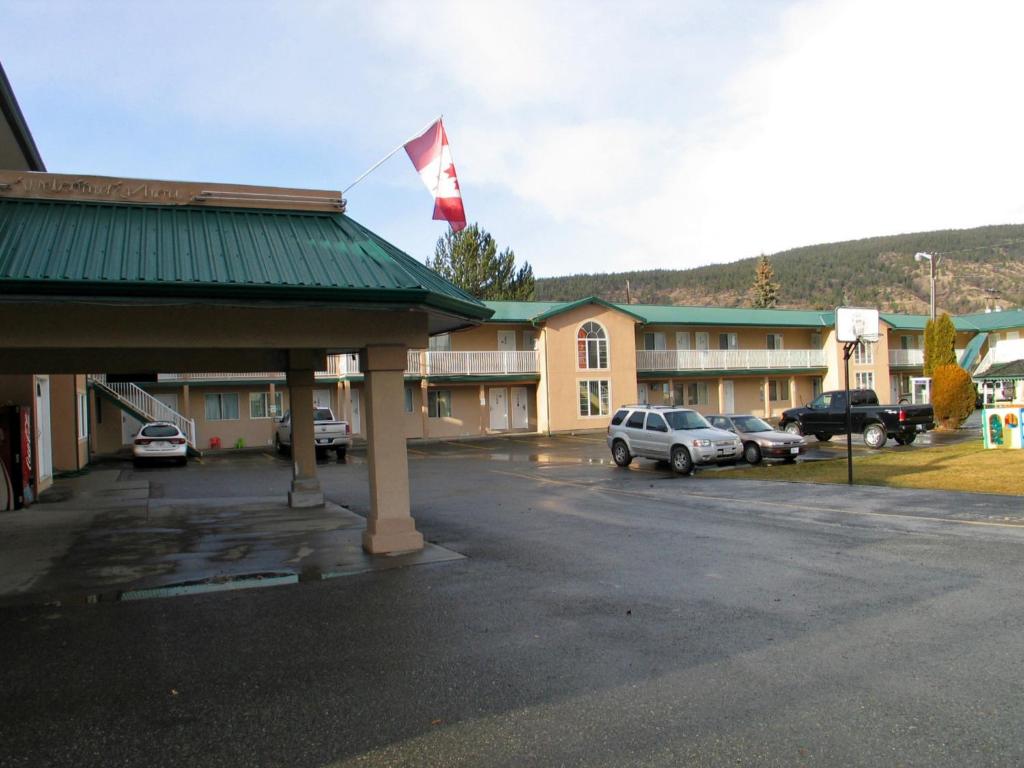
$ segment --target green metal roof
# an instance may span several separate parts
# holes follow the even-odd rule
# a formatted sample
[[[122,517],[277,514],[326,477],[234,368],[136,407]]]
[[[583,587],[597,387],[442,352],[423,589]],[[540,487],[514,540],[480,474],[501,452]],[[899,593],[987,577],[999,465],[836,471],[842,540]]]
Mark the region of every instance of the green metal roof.
[[[729,326],[769,326],[792,327],[829,328],[834,327],[834,312],[823,311],[706,307],[656,305],[628,305],[631,310],[643,316],[648,324],[657,325],[706,325]]]
[[[424,305],[465,319],[484,320],[492,314],[488,308],[411,257],[341,213],[184,206],[159,206],[0,198],[0,289],[6,293],[141,297],[156,296],[265,299],[288,301],[303,300],[382,305]]]
[[[594,296],[590,296],[573,302],[564,303],[549,309],[534,316],[533,322],[541,322],[546,320],[553,316],[584,306],[592,304],[620,311],[642,322],[646,321],[644,317],[635,311],[633,305],[628,305],[614,304],[600,298]]]
[[[573,302],[532,302],[488,301],[484,304],[495,311],[489,322],[500,322],[513,323],[540,322],[552,316],[589,303],[593,303],[620,310],[646,324],[679,325],[768,326],[825,328],[834,326],[834,313],[817,311],[704,307],[685,307],[665,305],[615,304],[594,297],[589,297]]]
[[[1014,361],[993,365],[981,375],[975,375],[973,378],[977,380],[1011,380],[1024,379],[1024,360]]]
[[[977,313],[955,316],[950,316],[956,330],[964,332],[988,332],[1005,329],[1024,328],[1024,309],[1013,309],[997,312]],[[880,318],[894,329],[923,331],[929,319],[929,315],[908,315],[892,313],[880,313]]]

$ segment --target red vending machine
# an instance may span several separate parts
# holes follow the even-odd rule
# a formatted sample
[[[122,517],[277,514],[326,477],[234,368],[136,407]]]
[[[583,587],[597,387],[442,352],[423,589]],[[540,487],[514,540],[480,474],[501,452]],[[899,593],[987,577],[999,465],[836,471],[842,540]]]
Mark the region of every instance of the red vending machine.
[[[31,408],[19,406],[0,406],[0,511],[6,511],[20,509],[31,504],[34,498],[34,467],[32,449],[32,441]]]

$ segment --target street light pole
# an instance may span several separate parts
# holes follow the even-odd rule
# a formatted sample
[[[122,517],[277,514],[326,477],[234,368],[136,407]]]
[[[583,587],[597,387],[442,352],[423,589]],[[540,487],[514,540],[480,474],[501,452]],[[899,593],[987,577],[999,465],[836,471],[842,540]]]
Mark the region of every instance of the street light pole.
[[[915,254],[915,261],[919,261],[927,260],[930,268],[930,319],[934,322],[936,318],[935,293],[935,273],[937,257],[927,253],[919,252]]]

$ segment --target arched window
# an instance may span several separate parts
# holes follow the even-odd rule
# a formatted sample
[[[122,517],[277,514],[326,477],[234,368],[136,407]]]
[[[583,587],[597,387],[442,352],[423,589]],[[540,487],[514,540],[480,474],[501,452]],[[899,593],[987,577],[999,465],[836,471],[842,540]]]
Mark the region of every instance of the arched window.
[[[604,328],[596,322],[590,321],[583,324],[580,328],[577,335],[577,345],[578,365],[579,369],[608,369],[608,342]]]

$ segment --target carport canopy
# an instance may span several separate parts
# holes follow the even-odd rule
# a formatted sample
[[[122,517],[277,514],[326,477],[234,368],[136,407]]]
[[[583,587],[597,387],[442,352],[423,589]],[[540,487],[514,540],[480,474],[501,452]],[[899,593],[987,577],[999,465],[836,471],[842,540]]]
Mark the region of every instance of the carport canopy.
[[[313,447],[312,392],[315,371],[325,368],[327,354],[360,352],[365,373],[367,438],[369,442],[371,510],[363,545],[372,553],[422,547],[409,512],[408,473],[403,427],[403,372],[407,349],[426,347],[428,335],[483,322],[492,310],[347,216],[339,192],[16,172],[0,172],[0,355],[0,374],[285,371],[292,394],[294,465],[291,498],[294,505],[322,503]]]

